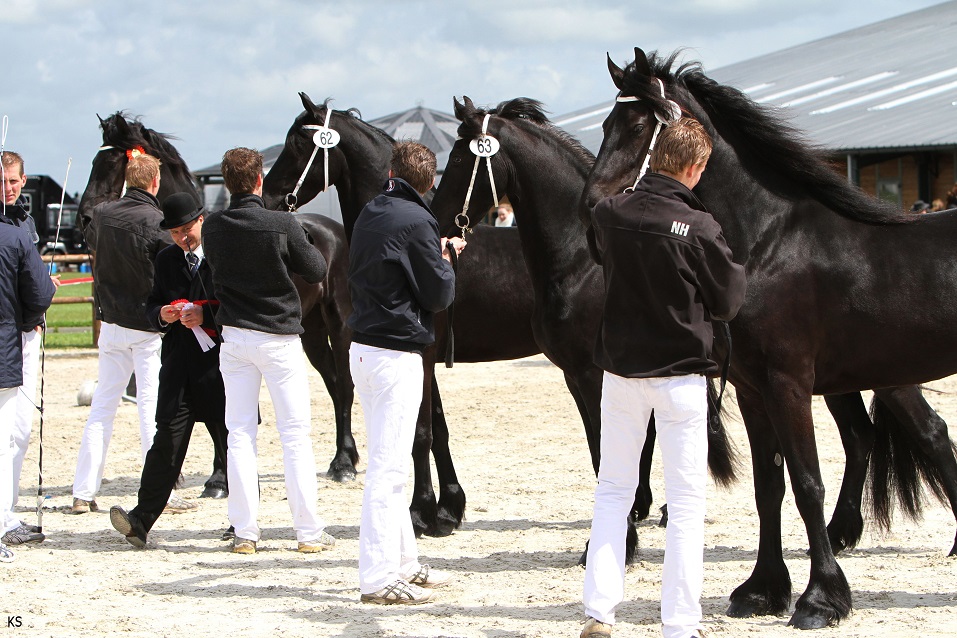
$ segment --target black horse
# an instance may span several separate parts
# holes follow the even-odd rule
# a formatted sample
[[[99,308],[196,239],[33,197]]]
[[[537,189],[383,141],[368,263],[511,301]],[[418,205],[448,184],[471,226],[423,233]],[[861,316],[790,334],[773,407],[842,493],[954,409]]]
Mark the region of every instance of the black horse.
[[[506,102],[489,111],[479,109],[466,97],[464,103],[454,102],[454,112],[462,124],[431,206],[439,220],[450,224],[470,196],[469,205],[483,211],[492,205],[492,188],[486,168],[474,172],[476,161],[469,144],[482,134],[483,128],[502,145],[490,160],[496,192],[507,196],[514,208],[526,263],[530,271],[535,304],[532,325],[536,341],[549,359],[561,369],[584,422],[594,470],[599,471],[600,405],[603,371],[593,363],[593,352],[604,296],[602,272],[589,255],[583,227],[578,218],[578,202],[595,158],[578,142],[548,122],[538,101],[522,98]],[[713,420],[709,431],[709,467],[717,483],[728,486],[734,479],[735,457],[720,420]],[[653,419],[641,458],[641,480],[631,518],[632,522],[645,518],[652,498],[648,485],[655,437]],[[636,539],[633,527],[629,529],[629,559]]]
[[[312,285],[296,276],[295,281],[302,303],[303,349],[312,364],[320,373],[334,403],[337,428],[337,450],[329,469],[329,476],[339,481],[354,479],[358,453],[351,431],[351,408],[353,400],[353,389],[348,368],[348,344],[352,340],[344,321],[351,311],[347,280],[348,251],[343,227],[335,221],[319,215],[301,215],[299,220],[327,261],[329,274],[321,283]],[[89,180],[81,199],[78,215],[78,224],[81,228],[92,220],[94,206],[103,202],[118,199],[122,193],[128,150],[139,146],[161,161],[161,182],[157,198],[162,203],[169,195],[180,192],[191,193],[199,204],[202,200],[190,170],[167,136],[149,129],[138,120],[129,120],[124,112],[118,112],[99,122],[103,132],[103,145],[95,155]],[[342,384],[339,378],[344,374],[350,383]]]
[[[808,587],[797,601],[789,624],[802,628],[819,628],[846,618],[852,606],[850,588],[835,558],[824,522],[822,485],[810,408],[811,394],[833,394],[921,383],[957,372],[957,292],[952,247],[957,237],[957,212],[910,216],[891,209],[846,182],[799,134],[738,90],[715,83],[694,63],[673,70],[675,55],[665,60],[636,48],[636,61],[623,70],[609,60],[609,71],[621,95],[638,100],[617,102],[604,123],[604,141],[582,198],[584,215],[604,196],[632,185],[654,129],[655,113],[668,113],[657,82],[685,113],[701,121],[713,138],[714,151],[696,192],[722,226],[736,259],[746,264],[749,284],[745,305],[731,326],[735,347],[731,375],[751,444],[756,503],[760,519],[759,555],[751,576],[731,594],[729,615],[782,614],[789,610],[791,585],[781,546],[780,520],[786,461],[797,506],[806,525],[811,565]],[[952,507],[957,507],[957,495],[948,490],[957,474],[952,446],[940,444],[948,438],[934,422],[919,440],[921,452],[931,455],[944,448],[950,458],[938,458],[935,468],[945,478]],[[933,312],[918,311],[932,298]]]
[[[287,195],[296,191],[296,204],[306,204],[327,186],[336,187],[347,237],[364,205],[379,193],[388,174],[394,140],[383,131],[361,120],[356,110],[331,110],[328,100],[318,106],[304,93],[299,94],[305,110],[295,119],[286,136],[284,148],[264,179],[263,196],[268,208],[287,206]],[[454,356],[456,362],[477,362],[520,358],[541,352],[533,337],[530,323],[532,308],[531,286],[515,229],[477,228],[458,264],[454,324],[455,331]],[[465,507],[465,493],[457,479],[449,448],[449,432],[433,372],[435,361],[443,358],[448,341],[447,313],[441,313],[436,320],[436,346],[425,351],[423,396],[413,449],[415,476],[410,510],[417,535],[448,535],[462,524]],[[328,122],[328,126],[340,135],[339,143],[328,151],[328,167],[325,153],[316,153],[312,165],[305,171],[316,147],[314,141],[315,127]],[[436,502],[429,462],[430,448],[434,458],[439,486],[439,498]],[[491,334],[490,326],[499,321],[513,328],[504,336]]]

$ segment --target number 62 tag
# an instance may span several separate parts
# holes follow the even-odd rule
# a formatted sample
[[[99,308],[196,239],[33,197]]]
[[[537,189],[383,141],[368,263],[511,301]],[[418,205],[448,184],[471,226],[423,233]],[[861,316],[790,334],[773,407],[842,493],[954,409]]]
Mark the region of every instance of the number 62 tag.
[[[313,137],[314,144],[320,148],[332,148],[338,145],[340,140],[340,136],[338,132],[332,129],[324,127],[318,127]]]
[[[473,154],[479,157],[489,157],[495,155],[501,146],[497,139],[487,134],[481,134],[470,142],[470,149]]]

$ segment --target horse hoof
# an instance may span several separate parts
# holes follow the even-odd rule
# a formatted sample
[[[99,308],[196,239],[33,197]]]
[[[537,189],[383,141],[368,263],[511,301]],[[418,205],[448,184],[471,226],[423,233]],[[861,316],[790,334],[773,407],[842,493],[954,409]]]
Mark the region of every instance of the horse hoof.
[[[806,630],[819,629],[827,627],[831,624],[828,618],[823,615],[814,614],[807,612],[796,611],[789,621],[788,625],[799,629]]]
[[[200,498],[222,499],[228,497],[228,490],[224,488],[216,486],[206,486],[200,496]]]
[[[739,598],[732,600],[726,613],[727,616],[735,618],[749,618],[757,616],[772,615],[778,615],[770,609],[767,601],[755,596],[742,596]]]
[[[357,477],[357,473],[354,469],[348,470],[336,470],[330,469],[327,473],[327,478],[328,478],[336,482],[343,483],[351,482],[355,481]]]

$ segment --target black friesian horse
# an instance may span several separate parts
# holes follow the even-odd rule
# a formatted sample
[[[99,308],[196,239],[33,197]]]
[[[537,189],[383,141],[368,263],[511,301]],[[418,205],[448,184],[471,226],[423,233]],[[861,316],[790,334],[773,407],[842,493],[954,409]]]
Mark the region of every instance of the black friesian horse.
[[[295,119],[286,136],[285,147],[264,179],[263,196],[268,208],[285,207],[286,197],[303,180],[296,196],[299,204],[307,203],[325,188],[325,179],[337,189],[347,237],[365,203],[380,193],[388,174],[394,140],[383,131],[359,119],[357,110],[331,110],[328,100],[318,106],[304,93],[299,94],[305,110]],[[458,264],[454,320],[455,332],[455,362],[474,362],[513,359],[540,353],[530,327],[532,307],[531,286],[522,256],[517,232],[513,229],[497,229],[485,226],[477,228]],[[436,346],[425,351],[423,396],[413,449],[415,476],[410,510],[416,534],[447,535],[460,526],[464,516],[465,495],[455,473],[449,449],[449,432],[433,370],[436,359],[442,360],[448,336],[446,312],[436,317]],[[327,114],[329,126],[341,136],[338,144],[329,150],[327,169],[324,153],[317,153],[308,171],[303,172],[315,148],[314,127],[325,124]],[[429,462],[430,448],[434,457],[440,496],[436,502]],[[513,328],[504,335],[491,335],[490,324],[503,322]],[[502,273],[508,273],[509,281],[501,281]],[[344,378],[351,389],[351,378]]]
[[[720,224],[736,258],[747,266],[749,287],[745,305],[731,325],[735,349],[731,375],[751,446],[760,535],[757,561],[751,576],[731,594],[728,615],[784,614],[790,608],[791,582],[782,552],[780,526],[786,461],[797,506],[806,525],[811,565],[808,587],[796,602],[789,624],[802,628],[817,628],[839,622],[852,608],[850,588],[832,552],[823,511],[823,490],[810,406],[811,395],[857,392],[863,389],[913,385],[957,372],[957,267],[952,248],[957,240],[957,211],[911,217],[887,207],[846,182],[794,130],[738,90],[715,83],[694,63],[672,70],[676,56],[664,59],[635,50],[636,60],[623,71],[609,59],[610,74],[621,94],[638,100],[617,103],[604,123],[604,140],[582,200],[585,215],[600,198],[632,185],[654,129],[655,113],[668,113],[656,80],[685,113],[701,121],[713,138],[714,150],[696,193]],[[946,450],[949,458],[937,458],[929,478],[944,479],[951,505],[957,508],[957,495],[949,491],[955,477],[954,451],[937,421],[918,439],[921,452],[932,457],[936,450]],[[933,312],[919,312],[933,299]]]
[[[322,282],[311,286],[298,276],[294,278],[302,302],[303,348],[312,365],[319,371],[331,396],[336,410],[337,450],[329,469],[329,476],[339,481],[354,479],[358,455],[351,431],[351,408],[353,400],[353,388],[348,368],[348,345],[351,339],[344,322],[352,310],[347,281],[348,249],[343,228],[335,221],[319,215],[302,215],[298,218],[328,263],[328,274]],[[89,180],[82,196],[77,218],[81,228],[92,220],[94,206],[103,202],[118,199],[123,189],[127,159],[126,151],[138,146],[161,161],[161,182],[157,198],[162,203],[170,194],[188,191],[200,204],[201,198],[190,170],[167,136],[147,128],[138,120],[128,120],[125,113],[118,112],[99,122],[103,132],[103,145],[95,155]],[[340,383],[339,377],[343,374],[350,381],[346,384]]]
[[[534,296],[533,333],[546,356],[563,371],[565,380],[582,416],[595,472],[599,471],[600,407],[603,371],[593,363],[593,351],[600,320],[604,294],[602,271],[589,256],[584,230],[578,218],[578,202],[595,158],[574,139],[548,122],[538,101],[522,98],[506,102],[491,111],[478,110],[466,96],[464,103],[454,102],[454,113],[462,124],[431,206],[445,231],[450,230],[467,197],[478,211],[492,207],[492,188],[485,166],[474,172],[476,158],[469,144],[481,134],[487,120],[487,133],[499,141],[501,149],[489,159],[497,193],[507,196],[515,211],[522,247],[531,277]],[[734,480],[734,456],[720,420],[712,420],[708,430],[709,466],[716,481],[725,486]],[[648,483],[654,440],[652,425],[641,459],[641,481],[631,521],[646,517],[651,498]],[[629,528],[629,558],[636,538],[633,528]]]

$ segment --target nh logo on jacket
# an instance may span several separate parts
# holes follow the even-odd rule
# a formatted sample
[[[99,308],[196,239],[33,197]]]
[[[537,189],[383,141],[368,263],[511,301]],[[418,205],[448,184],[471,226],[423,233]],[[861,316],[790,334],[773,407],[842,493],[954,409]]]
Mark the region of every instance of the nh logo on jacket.
[[[690,228],[689,224],[683,223],[677,221],[673,221],[671,228],[671,232],[677,235],[682,236],[687,236]]]

